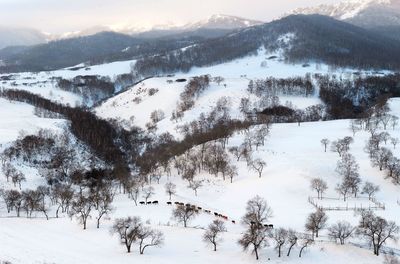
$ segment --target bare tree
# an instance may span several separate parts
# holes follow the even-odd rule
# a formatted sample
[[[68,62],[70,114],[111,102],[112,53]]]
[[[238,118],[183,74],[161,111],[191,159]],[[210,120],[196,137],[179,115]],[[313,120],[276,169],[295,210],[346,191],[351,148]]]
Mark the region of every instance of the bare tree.
[[[276,245],[276,249],[278,252],[278,257],[281,257],[281,250],[283,245],[287,242],[287,238],[288,234],[287,230],[282,228],[277,228],[279,229],[275,229],[272,234],[272,237],[275,241]]]
[[[20,189],[21,191],[21,183],[24,181],[26,181],[25,175],[21,172],[16,170],[16,172],[15,170],[11,176],[11,180],[14,185],[15,188],[18,183],[19,190]]]
[[[359,235],[369,242],[373,246],[373,250],[374,254],[378,256],[380,252],[382,246],[389,240],[397,240],[397,235],[399,232],[399,228],[394,221],[388,221],[381,217],[375,215],[371,212],[367,213],[362,213],[360,222],[358,226],[357,233]]]
[[[385,144],[386,145],[388,141],[389,140],[391,139],[390,134],[387,132],[383,132],[379,134],[379,136],[381,139]]]
[[[372,154],[371,161],[372,165],[375,166],[379,167],[379,170],[382,171],[385,167],[390,158],[394,155],[392,153],[389,149],[382,147],[380,148]]]
[[[398,126],[399,122],[399,117],[395,116],[392,116],[391,121],[391,125],[393,130],[396,130],[394,129]]]
[[[345,244],[345,240],[349,238],[353,235],[353,233],[355,230],[355,228],[351,226],[351,224],[345,221],[340,221],[328,228],[329,233],[328,235],[330,238],[336,242],[339,240],[340,244],[343,245]]]
[[[345,153],[349,151],[350,147],[350,144],[354,141],[352,137],[345,137],[345,138],[337,140],[338,141],[333,141],[331,145],[331,150],[332,152],[336,152],[338,153],[340,157]]]
[[[241,98],[240,104],[239,108],[241,113],[246,114],[250,112],[250,109],[251,103],[249,98]]]
[[[327,146],[329,145],[330,141],[326,138],[325,138],[321,140],[321,143],[324,147],[324,152],[327,152]]]
[[[188,206],[178,205],[173,211],[173,218],[177,220],[179,223],[183,223],[185,228],[187,227],[188,222],[198,215],[198,211],[190,206]]]
[[[215,77],[213,79],[214,83],[215,81],[218,85],[219,87],[221,83],[225,81],[225,79],[223,77],[219,76]]]
[[[239,241],[239,243],[245,251],[250,248],[255,255],[258,261],[259,257],[258,253],[259,249],[266,245],[269,234],[269,229],[262,224],[266,222],[272,217],[272,210],[264,199],[259,196],[257,196],[247,202],[246,213],[242,219],[243,224],[248,227],[247,229],[242,237]]]
[[[199,181],[193,180],[189,182],[188,188],[192,189],[195,193],[195,196],[197,196],[197,193],[198,189],[202,187],[203,185],[202,181]]]
[[[314,243],[314,241],[313,237],[311,237],[307,235],[303,235],[300,239],[299,242],[300,246],[299,257],[300,259],[302,256],[303,251],[308,247]]]
[[[307,221],[305,226],[306,230],[312,232],[313,238],[315,234],[315,236],[318,237],[319,233],[319,231],[325,227],[327,222],[328,218],[326,214],[323,210],[319,209],[317,209],[317,211],[313,213],[312,213],[308,216]]]
[[[125,245],[128,253],[132,252],[131,251],[131,247],[132,243],[136,241],[138,237],[139,232],[142,227],[142,223],[140,218],[138,217],[128,217],[126,218],[119,218],[115,220],[110,232],[114,234],[115,233],[119,235],[119,240],[120,238],[121,243]]]
[[[227,176],[230,178],[230,182],[233,183],[233,178],[234,178],[238,175],[237,168],[235,165],[232,165],[228,166],[228,167],[226,171]]]
[[[350,130],[351,130],[353,134],[353,138],[355,136],[357,132],[361,130],[360,124],[358,120],[351,120],[350,123]]]
[[[74,196],[74,192],[70,185],[61,184],[56,186],[51,190],[51,194],[52,198],[58,206],[57,205],[56,213],[56,217],[58,218],[60,208],[63,213],[68,212],[71,202]]]
[[[255,197],[248,201],[247,203],[245,216],[242,219],[243,223],[248,226],[251,226],[255,224],[257,225],[261,225],[264,223],[268,222],[269,219],[273,216],[273,212],[271,208],[268,204],[263,198],[259,196],[255,196]]]
[[[92,210],[93,204],[92,198],[84,195],[83,192],[78,192],[80,193],[76,194],[71,204],[71,208],[69,212],[70,217],[74,216],[80,220],[80,221],[83,225],[83,228],[85,231],[86,227],[87,220],[90,216],[90,214]]]
[[[165,184],[165,189],[166,193],[169,197],[170,202],[171,201],[171,197],[176,194],[176,185],[170,182],[169,182]]]
[[[153,111],[150,116],[150,118],[153,124],[155,124],[159,122],[165,118],[165,114],[162,110],[158,109],[158,110]]]
[[[222,239],[219,237],[221,232],[226,232],[227,230],[224,223],[220,220],[214,220],[208,227],[206,230],[206,231],[203,236],[203,241],[207,243],[211,243],[213,245],[214,251],[217,251],[217,246],[221,241]]]
[[[134,179],[128,179],[125,184],[125,187],[128,194],[128,197],[133,200],[136,206],[138,205],[138,201],[140,194],[140,180]]]
[[[379,118],[380,120],[380,121],[382,124],[384,128],[385,131],[387,129],[387,127],[392,120],[392,116],[390,115],[383,115]]]
[[[350,187],[348,183],[345,181],[341,182],[343,183],[337,184],[337,185],[335,189],[338,192],[339,196],[342,196],[345,202],[347,198],[350,191]]]
[[[254,253],[258,261],[259,257],[258,251],[263,247],[267,245],[267,239],[269,235],[268,229],[266,227],[254,225],[249,227],[248,228],[245,232],[242,237],[238,242],[242,247],[244,251],[250,248],[251,248],[253,253]]]
[[[287,235],[287,243],[289,247],[287,254],[287,256],[290,256],[291,251],[293,247],[297,244],[298,240],[298,236],[294,230],[290,229],[289,228]]]
[[[155,194],[154,189],[155,188],[151,186],[147,186],[149,187],[143,189],[143,196],[141,196],[145,199],[146,205],[147,203],[149,198]]]
[[[362,194],[367,194],[370,201],[373,197],[374,197],[375,193],[379,191],[380,189],[380,187],[379,186],[374,184],[370,182],[365,182],[363,187],[362,190]]]
[[[400,141],[399,140],[398,138],[391,138],[391,143],[393,146],[395,150],[396,148],[396,147]]]
[[[322,199],[323,194],[328,188],[327,184],[323,179],[319,178],[315,178],[311,180],[311,186],[310,186],[312,190],[316,190],[317,191],[318,199]]]
[[[252,168],[256,171],[258,172],[259,178],[261,178],[263,170],[266,165],[266,161],[265,163],[264,161],[260,159],[257,159],[252,162]]]
[[[22,206],[23,198],[22,194],[19,191],[15,190],[1,190],[1,192],[0,192],[6,205],[7,211],[9,213],[14,209],[16,210],[17,216],[18,218],[20,215],[20,210]]]
[[[17,171],[15,167],[10,163],[7,162],[2,165],[2,171],[6,178],[7,182],[9,182],[9,180],[13,175],[17,173]]]
[[[96,211],[97,209],[98,214],[96,218],[97,224],[97,228],[101,227],[100,226],[100,222],[101,218],[105,215],[107,215],[115,209],[112,205],[112,203],[114,198],[114,194],[111,189],[111,188],[106,187],[101,189],[97,195],[93,195],[92,197],[94,197],[93,202],[94,200]]]
[[[139,252],[140,254],[144,254],[145,249],[149,247],[153,247],[156,246],[158,247],[162,245],[164,241],[164,236],[162,232],[157,230],[153,230],[147,227],[142,226],[139,230],[137,236],[137,238],[139,242]]]

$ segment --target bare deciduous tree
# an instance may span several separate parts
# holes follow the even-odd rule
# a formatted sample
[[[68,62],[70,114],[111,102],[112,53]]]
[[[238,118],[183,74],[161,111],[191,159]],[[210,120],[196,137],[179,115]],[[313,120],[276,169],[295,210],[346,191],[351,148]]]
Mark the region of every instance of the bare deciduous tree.
[[[70,217],[74,216],[80,220],[80,221],[83,225],[83,228],[85,231],[86,227],[87,220],[89,217],[93,207],[93,202],[91,197],[88,197],[83,194],[83,192],[79,192],[74,198],[71,204],[71,208],[69,212]]]
[[[391,143],[393,146],[395,150],[396,148],[396,147],[400,141],[399,140],[398,138],[391,138]]]
[[[380,187],[379,186],[374,184],[370,182],[365,182],[363,187],[362,190],[362,194],[367,194],[370,201],[373,197],[374,197],[375,193],[379,191],[380,189]]]
[[[252,167],[258,174],[259,178],[261,178],[264,167],[265,169],[266,163],[265,161],[264,163],[264,161],[260,159],[257,159],[252,162]]]
[[[158,247],[162,245],[164,241],[164,236],[162,232],[157,230],[153,230],[147,227],[142,226],[139,230],[137,236],[137,238],[139,242],[139,252],[140,254],[144,254],[145,249],[149,247],[153,247],[156,246]]]
[[[307,235],[303,235],[300,239],[299,241],[300,247],[299,256],[301,259],[303,251],[308,247],[314,243],[314,239],[311,237]]]
[[[382,246],[389,240],[397,240],[397,235],[399,232],[399,228],[394,221],[388,221],[381,217],[377,216],[371,212],[362,212],[360,222],[358,226],[357,233],[359,235],[369,242],[373,246],[373,250],[374,254],[378,256],[380,252]]]
[[[182,223],[183,223],[185,228],[187,227],[188,222],[198,215],[198,211],[190,206],[186,206],[181,205],[177,206],[173,211],[173,218],[177,220],[177,222]]]
[[[317,191],[318,199],[322,199],[323,194],[328,188],[327,184],[323,179],[319,178],[315,178],[311,180],[311,186],[310,186],[312,190],[316,190]]]
[[[275,241],[276,245],[276,247],[275,247],[278,252],[278,257],[281,257],[281,253],[282,247],[287,241],[287,237],[288,233],[286,229],[280,228],[276,229],[272,232],[272,237]]]
[[[222,232],[226,232],[227,231],[224,223],[220,220],[214,220],[208,227],[206,230],[206,231],[203,236],[203,241],[207,243],[211,243],[213,246],[214,251],[217,251],[217,246],[221,241],[222,239],[219,237]]]
[[[319,231],[325,227],[327,222],[328,218],[326,214],[323,210],[319,209],[317,209],[317,211],[313,213],[312,213],[308,216],[307,221],[305,226],[306,230],[312,232],[313,238],[315,234],[315,236],[318,237],[319,233]]]
[[[170,202],[171,201],[171,197],[176,194],[176,185],[170,182],[169,182],[165,184],[165,189],[166,193],[169,197]]]
[[[321,140],[321,143],[324,147],[324,152],[327,152],[327,146],[329,145],[330,141],[326,138],[325,138]]]
[[[259,196],[257,196],[247,202],[246,213],[242,219],[243,225],[247,226],[247,230],[239,241],[239,245],[240,244],[244,250],[251,248],[257,259],[259,259],[258,253],[259,249],[266,245],[267,239],[269,235],[269,229],[262,224],[266,222],[272,217],[272,210],[264,199]]]
[[[114,199],[114,194],[111,188],[106,187],[101,189],[97,195],[93,195],[93,201],[95,205],[95,209],[96,209],[98,213],[96,218],[97,224],[97,228],[101,227],[100,226],[100,222],[101,218],[105,215],[107,215],[114,210],[112,203]]]
[[[203,185],[202,181],[199,181],[193,180],[189,182],[188,188],[192,189],[195,193],[195,196],[197,196],[197,192],[199,188],[200,189]]]
[[[340,221],[328,228],[329,233],[328,234],[329,237],[336,242],[339,240],[340,244],[344,245],[346,239],[350,238],[355,230],[355,228],[351,226],[351,224],[345,221]]]
[[[353,138],[355,136],[357,132],[361,130],[360,123],[358,120],[351,120],[350,123],[350,130],[351,130],[353,134]]]
[[[125,245],[128,253],[132,252],[131,251],[131,245],[138,239],[138,235],[140,230],[142,227],[141,219],[138,217],[129,217],[125,218],[119,218],[115,220],[113,225],[110,231],[111,233],[115,233],[119,235],[120,242]]]
[[[154,187],[150,186],[149,186],[143,189],[143,196],[141,196],[145,199],[146,205],[148,201],[148,200],[151,196],[155,194],[154,189]]]
[[[287,256],[290,256],[291,251],[293,247],[297,244],[298,240],[298,236],[294,230],[290,229],[288,230],[287,239],[287,243],[289,247],[287,254]]]

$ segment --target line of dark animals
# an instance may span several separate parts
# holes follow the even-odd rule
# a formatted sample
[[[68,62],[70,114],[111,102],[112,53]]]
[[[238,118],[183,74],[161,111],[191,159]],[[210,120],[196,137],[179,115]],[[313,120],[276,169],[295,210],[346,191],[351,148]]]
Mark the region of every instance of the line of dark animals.
[[[185,206],[193,208],[196,212],[204,211],[204,212],[208,214],[212,214],[211,210],[208,210],[204,209],[201,207],[187,203],[175,202],[174,203],[169,201],[165,203],[168,205],[172,205],[174,204],[177,206]],[[138,203],[142,205],[157,205],[160,203],[157,201],[147,201],[147,203],[144,201],[142,201]],[[226,216],[216,212],[213,212],[214,216],[220,218],[224,219],[225,221],[229,221],[229,220],[228,216]],[[252,225],[256,224],[264,226],[266,228],[273,229],[273,225],[271,224],[263,224],[259,223],[251,222]],[[236,221],[234,220],[230,220],[233,224],[236,224]]]

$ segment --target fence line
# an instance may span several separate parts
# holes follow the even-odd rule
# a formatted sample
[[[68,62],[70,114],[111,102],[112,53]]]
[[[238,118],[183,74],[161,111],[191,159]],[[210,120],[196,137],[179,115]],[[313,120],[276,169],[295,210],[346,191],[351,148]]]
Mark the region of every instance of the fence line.
[[[363,207],[362,204],[359,206],[356,205],[352,206],[348,206],[348,202],[345,206],[324,206],[317,203],[313,197],[308,197],[308,202],[316,208],[319,209],[329,211],[352,211],[373,210],[385,210],[385,204],[381,203],[374,199],[372,200],[373,199],[369,200],[374,203],[375,206],[368,205]],[[332,200],[335,198],[322,198],[324,199],[328,199]]]

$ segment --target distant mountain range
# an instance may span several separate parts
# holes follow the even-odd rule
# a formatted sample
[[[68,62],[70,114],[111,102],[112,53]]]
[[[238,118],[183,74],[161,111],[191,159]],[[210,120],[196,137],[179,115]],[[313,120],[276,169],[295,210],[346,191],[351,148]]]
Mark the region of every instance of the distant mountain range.
[[[4,27],[0,26],[0,49],[9,46],[30,45],[34,45],[44,43],[47,41],[48,36],[35,29],[23,28],[18,28]]]
[[[329,16],[361,27],[366,28],[393,38],[400,39],[400,0],[349,0],[330,5],[324,5],[308,8],[301,8],[293,11],[291,14],[317,14]]]
[[[310,62],[318,62],[338,67],[349,67],[357,69],[372,69],[376,70],[387,69],[400,70],[400,41],[378,34],[373,31],[356,26],[327,16],[317,15],[290,15],[279,20],[237,31],[233,34],[228,34],[219,38],[207,40],[172,54],[147,57],[142,59],[136,63],[135,70],[144,76],[150,76],[189,70],[193,67],[199,67],[219,64],[249,55],[257,53],[260,48],[264,47],[270,52],[281,52],[288,63],[299,63],[306,64]]]
[[[192,36],[213,37],[222,35],[232,30],[239,29],[260,24],[263,22],[227,15],[214,15],[209,18],[201,21],[180,26],[169,24],[150,27],[122,26],[118,27],[114,26],[97,26],[74,32],[68,32],[60,34],[46,34],[35,29],[31,29],[0,27],[0,49],[10,46],[28,46],[45,43],[51,41],[94,35],[101,32],[114,32],[144,38],[155,38],[176,35],[182,36],[184,34]]]
[[[221,63],[256,52],[262,46],[273,50],[282,45],[280,37],[289,34],[293,39],[289,46],[285,47],[285,58],[289,62],[321,61],[330,65],[380,69],[400,69],[400,33],[400,23],[397,18],[400,12],[400,5],[397,1],[381,0],[353,0],[333,5],[324,5],[313,8],[295,10],[293,13],[301,15],[290,15],[269,23],[264,23],[232,16],[216,15],[206,20],[179,27],[169,26],[142,32],[130,31],[126,34],[111,31],[103,27],[98,27],[43,44],[31,46],[19,46],[0,49],[0,72],[33,71],[52,70],[76,65],[82,63],[89,65],[125,60],[140,59],[143,67],[144,71],[158,73],[161,67],[163,71],[186,70],[193,66],[200,66]],[[324,15],[306,15],[315,13]],[[129,30],[120,28],[121,31]],[[150,58],[150,61],[142,61]]]

